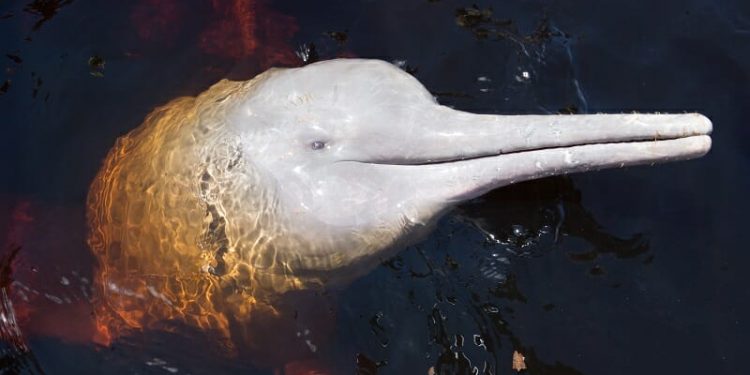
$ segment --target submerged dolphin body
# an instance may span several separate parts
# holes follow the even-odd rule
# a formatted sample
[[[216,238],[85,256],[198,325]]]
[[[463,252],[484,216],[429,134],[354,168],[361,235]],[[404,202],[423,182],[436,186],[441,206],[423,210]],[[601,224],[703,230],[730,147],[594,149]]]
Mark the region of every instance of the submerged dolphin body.
[[[246,82],[221,81],[195,98],[179,98],[153,112],[140,127],[118,140],[93,184],[89,196],[90,244],[100,261],[103,291],[124,321],[135,321],[139,315],[126,313],[136,308],[122,298],[137,296],[159,300],[184,314],[219,305],[238,314],[247,313],[247,305],[265,292],[276,293],[344,282],[362,274],[429,232],[435,222],[455,205],[505,185],[546,176],[699,157],[710,149],[711,122],[701,114],[484,115],[462,112],[437,104],[432,95],[412,76],[384,61],[340,58],[293,69],[272,69]]]

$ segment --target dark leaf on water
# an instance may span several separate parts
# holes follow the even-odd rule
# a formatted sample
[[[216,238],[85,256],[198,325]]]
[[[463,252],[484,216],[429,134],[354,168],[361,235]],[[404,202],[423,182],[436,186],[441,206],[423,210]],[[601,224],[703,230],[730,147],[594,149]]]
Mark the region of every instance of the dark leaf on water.
[[[12,277],[12,272],[13,262],[15,258],[18,254],[21,249],[21,246],[12,246],[7,249],[0,257],[0,288],[4,288],[9,287],[13,280]]]
[[[6,54],[7,57],[15,63],[17,64],[21,64],[23,60],[22,60],[20,56],[13,54]]]
[[[481,9],[475,5],[473,6],[455,10],[456,23],[458,26],[466,29],[472,32],[477,39],[509,40],[522,45],[540,45],[548,41],[553,37],[568,37],[565,34],[556,30],[551,27],[547,18],[543,18],[538,24],[536,28],[528,35],[523,35],[518,29],[511,19],[499,19],[493,17],[493,12],[491,8]]]
[[[458,26],[469,28],[475,27],[483,23],[492,21],[492,10],[488,8],[489,9],[480,9],[475,6],[464,8],[456,9],[456,22]]]
[[[378,371],[378,368],[385,366],[387,364],[384,362],[376,362],[369,358],[365,355],[361,353],[357,353],[356,358],[356,367],[357,365],[356,374],[359,375],[377,375]]]
[[[88,62],[89,66],[93,69],[103,69],[106,62],[102,57],[95,55],[89,58]]]
[[[346,31],[332,31],[334,32],[329,32],[323,33],[341,45],[347,42],[348,38],[348,35]]]
[[[43,24],[54,17],[61,8],[72,3],[74,0],[36,0],[29,3],[24,7],[24,11],[39,16],[40,18],[34,25],[32,29],[33,31],[37,31]]]
[[[534,31],[523,39],[527,42],[534,44],[540,44],[546,42],[554,36],[563,36],[558,32],[553,32],[550,27],[548,19],[544,17],[539,23]]]
[[[449,255],[447,255],[445,259],[445,266],[449,269],[453,271],[458,269],[459,268],[459,264]]]
[[[96,55],[89,57],[88,63],[90,70],[90,74],[95,77],[102,77],[104,76],[103,72],[106,62],[101,56]]]
[[[563,114],[575,114],[579,113],[579,108],[575,105],[571,104],[573,105],[569,105],[558,110],[558,113]]]
[[[6,80],[0,87],[0,95],[6,94],[10,86],[11,81],[10,80]]]

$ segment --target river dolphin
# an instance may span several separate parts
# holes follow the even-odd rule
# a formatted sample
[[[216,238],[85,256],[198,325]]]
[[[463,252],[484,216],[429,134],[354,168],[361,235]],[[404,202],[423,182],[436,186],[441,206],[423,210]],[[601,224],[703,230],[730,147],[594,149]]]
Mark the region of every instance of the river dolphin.
[[[711,146],[711,122],[701,114],[490,115],[469,113],[442,106],[414,77],[388,62],[363,59],[337,59],[289,69],[271,69],[245,82],[223,80],[196,97],[177,99],[151,113],[141,126],[117,140],[90,189],[88,204],[91,246],[100,263],[100,282],[109,304],[123,320],[134,324],[143,314],[127,313],[137,308],[125,299],[152,299],[185,314],[220,305],[236,314],[247,314],[248,306],[261,295],[341,284],[367,272],[408,245],[426,236],[439,218],[460,203],[509,184],[554,175],[694,158],[707,154]],[[224,325],[206,320],[205,325]]]

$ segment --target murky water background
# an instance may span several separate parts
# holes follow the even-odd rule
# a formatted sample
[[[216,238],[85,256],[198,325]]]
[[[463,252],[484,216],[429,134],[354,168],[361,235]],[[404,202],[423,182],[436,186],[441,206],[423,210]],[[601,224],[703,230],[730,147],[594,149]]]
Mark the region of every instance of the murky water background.
[[[156,1],[110,2],[37,0],[0,3],[0,48],[3,71],[0,75],[0,161],[0,232],[4,237],[3,254],[20,245],[6,290],[14,305],[28,354],[4,341],[0,373],[12,373],[19,367],[51,374],[86,373],[275,373],[256,358],[241,356],[228,361],[208,336],[179,326],[174,333],[150,332],[123,338],[106,348],[91,342],[90,299],[94,261],[85,244],[85,199],[88,186],[116,137],[136,127],[152,108],[180,95],[195,95],[221,78],[248,79],[272,65],[299,66],[305,60],[350,56],[382,58],[403,65],[444,103],[473,112],[522,113],[653,111],[701,111],[714,121],[714,148],[707,157],[695,161],[542,180],[505,188],[464,206],[442,221],[434,235],[346,288],[317,295],[291,295],[285,303],[299,310],[289,328],[298,331],[298,342],[278,343],[270,331],[257,336],[287,365],[275,365],[277,373],[394,374],[442,374],[510,373],[513,350],[523,353],[531,374],[745,373],[750,306],[747,214],[750,210],[750,129],[746,124],[750,109],[750,7],[741,1],[583,2],[564,4],[529,1],[463,3],[458,1],[341,1],[322,4],[299,1]]]

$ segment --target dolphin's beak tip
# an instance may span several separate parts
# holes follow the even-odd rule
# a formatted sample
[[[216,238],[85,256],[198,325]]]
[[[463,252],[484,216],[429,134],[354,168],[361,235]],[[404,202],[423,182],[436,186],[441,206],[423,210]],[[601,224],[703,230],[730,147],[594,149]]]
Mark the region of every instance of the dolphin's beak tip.
[[[705,155],[711,150],[712,144],[712,139],[710,135],[712,133],[713,127],[712,121],[706,116],[697,112],[690,113],[686,113],[687,118],[685,118],[689,125],[690,132],[683,135],[688,142],[686,151],[683,155],[688,159],[699,158]]]
[[[710,135],[712,133],[713,127],[712,121],[706,116],[700,113],[696,113],[698,120],[701,124],[702,132],[702,136],[699,137],[698,142],[698,146],[700,151],[696,156],[700,157],[707,154],[710,150],[712,146],[712,139]]]
[[[683,139],[688,143],[683,146],[684,148],[682,154],[684,156],[677,159],[682,159],[687,160],[700,158],[708,154],[711,149],[712,145],[712,138],[706,134],[701,135],[693,136]]]
[[[709,134],[711,133],[713,129],[713,125],[711,120],[706,116],[700,113],[695,113],[695,117],[696,115],[698,119],[698,122],[700,122],[705,133],[703,134]]]
[[[710,136],[706,135],[700,138],[701,146],[702,153],[698,156],[702,156],[707,154],[710,150],[712,146],[712,139]]]

